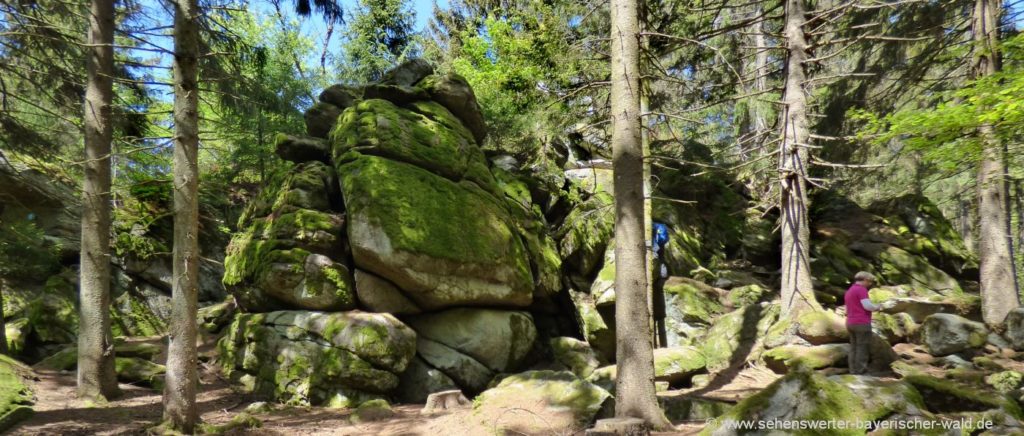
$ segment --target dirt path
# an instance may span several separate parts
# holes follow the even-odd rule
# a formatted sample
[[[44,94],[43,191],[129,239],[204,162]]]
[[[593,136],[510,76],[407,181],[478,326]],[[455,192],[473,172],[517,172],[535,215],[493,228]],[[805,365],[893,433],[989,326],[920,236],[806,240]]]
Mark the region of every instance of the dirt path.
[[[38,380],[33,383],[36,400],[34,416],[12,429],[10,434],[24,436],[59,435],[144,435],[146,429],[160,420],[162,414],[161,391],[121,383],[124,396],[105,405],[92,408],[75,397],[75,376],[73,372],[37,371]],[[262,423],[262,427],[254,429],[235,429],[228,433],[234,435],[375,435],[472,436],[476,431],[467,426],[469,410],[457,410],[447,413],[425,416],[420,414],[421,405],[395,405],[395,416],[390,419],[362,424],[352,424],[349,419],[351,412],[347,410],[316,408],[284,408],[255,415]],[[212,371],[208,370],[201,373],[202,385],[197,400],[203,422],[213,424],[225,424],[257,399],[235,391]],[[658,435],[683,435],[696,434],[702,426],[695,423],[680,425],[678,431]]]

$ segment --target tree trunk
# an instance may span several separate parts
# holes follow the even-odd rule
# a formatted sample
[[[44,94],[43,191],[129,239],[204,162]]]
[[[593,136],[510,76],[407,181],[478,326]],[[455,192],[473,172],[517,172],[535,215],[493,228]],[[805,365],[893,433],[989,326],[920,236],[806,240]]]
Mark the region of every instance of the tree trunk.
[[[611,104],[614,183],[616,221],[615,226],[615,255],[617,267],[615,286],[617,297],[615,308],[618,374],[616,384],[616,416],[641,418],[654,428],[666,428],[670,425],[658,405],[655,394],[651,319],[646,292],[647,288],[643,200],[643,163],[639,109],[640,103],[639,73],[638,6],[636,0],[611,0]]]
[[[1015,181],[1015,192],[1014,197],[1016,201],[1017,221],[1016,234],[1017,232],[1017,241],[1014,253],[1020,257],[1020,250],[1024,249],[1024,180],[1019,179]],[[1023,265],[1017,265],[1018,269]]]
[[[198,9],[196,0],[178,0],[175,4],[174,26],[175,58],[173,69],[175,87],[174,110],[174,219],[172,291],[166,381],[163,400],[165,424],[183,433],[191,434],[198,420],[196,393],[198,386],[197,363],[197,298],[199,257],[198,236],[198,104]]]
[[[80,266],[80,322],[78,336],[77,392],[80,397],[94,400],[111,397],[118,394],[110,316],[110,286],[111,264],[110,239],[111,216],[110,205],[111,175],[110,157],[112,137],[111,110],[113,95],[114,64],[113,59],[114,8],[113,0],[92,0],[90,8],[87,60],[87,85],[84,106],[84,131],[85,155],[82,202]]]
[[[780,202],[781,216],[782,254],[781,259],[782,271],[781,294],[783,315],[791,315],[810,308],[819,308],[813,293],[809,261],[810,257],[807,184],[808,144],[810,136],[807,113],[807,94],[804,88],[807,77],[804,63],[807,58],[807,43],[803,28],[805,12],[804,0],[786,0],[784,35],[787,41],[787,57],[785,86],[783,98],[785,106],[781,123],[783,131],[779,162],[781,197]]]
[[[983,149],[977,180],[978,187],[980,228],[978,245],[983,319],[989,325],[1001,324],[1009,312],[1020,305],[1017,288],[1008,205],[1008,177],[1005,164],[1006,150],[991,125],[982,125],[978,130]],[[976,50],[974,68],[975,77],[980,78],[998,73],[1001,66],[998,44],[998,20],[1002,5],[1000,0],[976,0],[972,17],[973,36]]]
[[[9,350],[6,337],[6,328],[5,317],[3,309],[3,290],[6,285],[5,280],[0,276],[0,354],[8,354]]]

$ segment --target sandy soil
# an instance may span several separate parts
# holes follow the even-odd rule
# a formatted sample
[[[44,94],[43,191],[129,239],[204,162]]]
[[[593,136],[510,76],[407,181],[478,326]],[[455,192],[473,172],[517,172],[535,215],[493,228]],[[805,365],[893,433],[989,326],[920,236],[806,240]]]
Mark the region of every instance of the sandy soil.
[[[28,436],[53,435],[141,435],[161,418],[162,409],[160,391],[121,383],[123,396],[104,405],[91,407],[75,397],[75,376],[73,372],[37,371],[34,383],[36,413],[33,417],[12,429],[10,434]],[[421,435],[463,436],[488,433],[477,425],[469,425],[469,409],[455,410],[426,416],[419,413],[423,405],[395,405],[395,416],[389,419],[361,424],[352,424],[349,419],[351,411],[319,408],[284,408],[254,415],[262,422],[262,427],[253,429],[234,429],[227,434],[238,435]],[[201,373],[202,384],[198,399],[201,418],[205,423],[225,424],[258,399],[235,391],[219,377],[212,368],[205,368]],[[681,423],[676,432],[658,433],[664,435],[679,435],[696,434],[702,426],[698,423]]]

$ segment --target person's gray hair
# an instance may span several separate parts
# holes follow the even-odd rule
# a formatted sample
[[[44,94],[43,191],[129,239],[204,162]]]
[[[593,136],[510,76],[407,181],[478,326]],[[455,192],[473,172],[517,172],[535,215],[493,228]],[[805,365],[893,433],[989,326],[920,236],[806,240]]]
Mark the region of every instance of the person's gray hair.
[[[860,271],[855,274],[854,278],[854,282],[869,281],[875,282],[875,277],[871,273],[864,271]]]

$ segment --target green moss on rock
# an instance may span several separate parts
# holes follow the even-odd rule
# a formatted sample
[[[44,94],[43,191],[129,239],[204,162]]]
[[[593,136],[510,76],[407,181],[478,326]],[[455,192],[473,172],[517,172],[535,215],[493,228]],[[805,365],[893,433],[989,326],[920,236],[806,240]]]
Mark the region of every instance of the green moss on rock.
[[[717,292],[707,284],[696,280],[680,277],[671,277],[664,285],[664,294],[666,298],[666,303],[674,305],[685,322],[700,322],[708,324],[718,315],[723,312],[723,305],[719,302]]]
[[[705,335],[700,346],[705,357],[709,371],[716,371],[746,361],[756,359],[761,347],[761,340],[775,322],[779,315],[779,306],[775,304],[762,304],[745,307],[719,317]]]
[[[472,183],[456,183],[414,166],[372,156],[363,156],[339,167],[349,215],[348,235],[356,265],[392,281],[420,305],[430,308],[469,304],[525,306],[531,302],[534,282],[528,253],[508,212]]]
[[[1024,381],[1024,374],[1016,371],[1003,371],[985,377],[985,383],[991,386],[1001,393],[1010,393],[1018,389]]]
[[[367,155],[374,155],[412,164],[429,170],[452,180],[462,180],[472,162],[486,166],[486,161],[471,134],[446,108],[434,102],[422,101],[412,103],[411,110],[400,107],[388,101],[379,99],[369,99],[361,101],[343,113],[331,136],[336,163],[348,152],[354,150]]]
[[[812,370],[835,366],[845,366],[849,348],[848,344],[827,344],[810,347],[793,345],[784,346],[767,350],[762,356],[767,366],[777,373],[786,373],[792,370],[803,369]]]
[[[25,381],[26,375],[31,373],[30,369],[8,356],[0,355],[0,432],[4,432],[20,422],[28,418],[33,414],[32,403],[32,393]]]
[[[610,394],[605,390],[577,377],[568,371],[557,372],[551,371],[529,371],[504,378],[497,386],[482,393],[474,403],[474,417],[484,417],[489,428],[496,424],[499,432],[513,431],[528,434],[535,434],[541,432],[571,433],[589,426]],[[510,407],[528,411],[527,413],[514,415],[505,413]],[[492,422],[495,416],[504,416],[497,423]],[[540,420],[535,418],[544,417]]]
[[[340,401],[337,397],[339,392],[347,392],[346,399],[366,393],[386,393],[398,385],[398,374],[404,371],[415,352],[415,333],[391,315],[354,312],[325,313],[301,311],[280,311],[264,314],[238,314],[218,343],[218,360],[227,375],[238,381],[250,376],[253,391],[291,404],[314,405]]]

